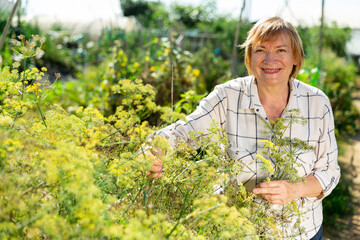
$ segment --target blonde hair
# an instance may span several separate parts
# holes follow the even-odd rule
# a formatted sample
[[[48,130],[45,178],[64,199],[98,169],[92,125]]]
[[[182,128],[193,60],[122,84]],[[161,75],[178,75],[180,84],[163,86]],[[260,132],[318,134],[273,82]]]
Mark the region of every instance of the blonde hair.
[[[305,56],[303,48],[301,39],[295,27],[288,22],[279,17],[272,17],[259,21],[258,21],[249,32],[246,41],[240,46],[245,48],[245,65],[247,69],[249,74],[252,75],[251,65],[252,49],[255,44],[263,43],[264,42],[273,40],[280,35],[284,35],[289,36],[294,57],[297,62],[297,66],[295,64],[291,73],[290,77],[295,78],[304,64],[304,60]]]

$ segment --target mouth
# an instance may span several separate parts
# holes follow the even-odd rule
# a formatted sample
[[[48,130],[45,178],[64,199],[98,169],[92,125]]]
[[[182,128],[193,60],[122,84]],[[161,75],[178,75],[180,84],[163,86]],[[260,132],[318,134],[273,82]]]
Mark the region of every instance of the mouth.
[[[262,70],[263,70],[265,74],[275,74],[281,71],[281,68],[270,68],[272,69],[268,68],[262,68]]]

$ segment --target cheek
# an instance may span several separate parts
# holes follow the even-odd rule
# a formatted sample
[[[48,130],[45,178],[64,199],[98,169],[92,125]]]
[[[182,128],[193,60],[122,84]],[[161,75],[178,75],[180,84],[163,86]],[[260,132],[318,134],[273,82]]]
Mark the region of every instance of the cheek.
[[[252,67],[256,67],[258,65],[262,62],[262,59],[258,56],[254,56],[256,57],[252,57],[251,61],[251,65]]]

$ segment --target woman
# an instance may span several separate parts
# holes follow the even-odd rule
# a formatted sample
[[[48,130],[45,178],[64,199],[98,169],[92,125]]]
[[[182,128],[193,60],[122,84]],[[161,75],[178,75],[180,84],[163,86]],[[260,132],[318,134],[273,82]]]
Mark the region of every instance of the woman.
[[[294,200],[298,202],[302,213],[301,229],[306,229],[293,238],[302,239],[322,239],[322,199],[334,189],[340,178],[340,169],[337,162],[337,146],[334,133],[334,121],[330,103],[325,94],[321,90],[294,79],[303,65],[304,55],[301,40],[295,28],[289,23],[278,17],[273,17],[258,22],[251,30],[243,46],[245,50],[245,63],[250,76],[229,81],[216,87],[213,92],[201,101],[197,110],[187,117],[187,122],[179,121],[159,131],[158,134],[169,139],[173,146],[178,139],[189,140],[189,131],[206,133],[210,123],[214,118],[219,123],[222,130],[226,132],[229,144],[228,155],[235,160],[242,161],[253,173],[244,173],[237,176],[238,180],[254,193],[258,194],[275,206],[279,207]],[[264,126],[259,123],[264,121],[269,123],[287,115],[294,109],[298,109],[307,121],[306,126],[298,125],[291,126],[286,134],[292,138],[299,138],[314,147],[314,151],[302,155],[296,160],[301,166],[297,169],[299,175],[305,178],[305,182],[293,183],[283,180],[266,182],[260,182],[263,178],[253,162],[255,153],[261,151],[258,140],[270,138],[264,132]],[[161,177],[162,163],[152,166],[149,176],[156,178]]]

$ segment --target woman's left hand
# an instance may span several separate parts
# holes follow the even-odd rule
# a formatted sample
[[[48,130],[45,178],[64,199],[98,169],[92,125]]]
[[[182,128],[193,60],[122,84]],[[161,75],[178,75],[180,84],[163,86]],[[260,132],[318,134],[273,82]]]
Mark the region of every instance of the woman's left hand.
[[[271,181],[269,182],[265,181],[261,183],[255,188],[253,189],[253,193],[260,195],[263,198],[269,202],[269,203],[274,204],[282,205],[287,203],[300,197],[297,194],[296,188],[296,184],[289,183],[288,181],[282,180],[279,180],[275,181]]]

